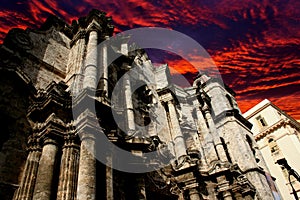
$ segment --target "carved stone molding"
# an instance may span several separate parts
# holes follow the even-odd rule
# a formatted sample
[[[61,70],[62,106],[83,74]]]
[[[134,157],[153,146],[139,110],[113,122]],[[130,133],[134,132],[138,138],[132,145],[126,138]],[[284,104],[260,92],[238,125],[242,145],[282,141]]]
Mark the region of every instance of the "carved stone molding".
[[[5,39],[4,44],[11,48],[16,49],[20,49],[29,50],[33,48],[33,44],[29,36],[28,32],[27,32],[24,30],[19,28],[15,28],[11,30],[10,30],[6,38]]]

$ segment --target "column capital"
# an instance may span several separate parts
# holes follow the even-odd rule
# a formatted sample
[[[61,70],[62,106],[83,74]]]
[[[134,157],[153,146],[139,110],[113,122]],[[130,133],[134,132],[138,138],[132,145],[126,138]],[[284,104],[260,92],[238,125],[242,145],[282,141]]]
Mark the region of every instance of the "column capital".
[[[85,39],[86,33],[86,31],[85,30],[81,30],[77,32],[76,35],[75,35],[70,43],[71,48],[77,41],[77,40],[84,39]]]
[[[218,186],[218,191],[221,192],[228,191],[230,188],[229,182],[227,180],[223,180],[219,182],[218,181],[217,188]]]
[[[36,143],[41,143],[39,144],[44,145],[47,143],[57,143],[56,146],[57,144],[62,142],[63,136],[64,134],[67,130],[67,124],[62,120],[53,112],[47,118],[43,123],[35,123],[34,126],[34,134],[30,141],[32,141],[36,140],[35,144]],[[53,140],[52,142],[50,141]]]
[[[169,92],[167,93],[166,93],[160,96],[160,100],[163,102],[168,103],[173,101],[174,99],[171,93]]]
[[[41,151],[40,139],[35,135],[30,135],[28,138],[28,146],[27,150],[30,151]]]
[[[177,181],[178,185],[181,185],[181,189],[184,191],[188,192],[189,198],[192,200],[199,200],[201,199],[199,191],[198,192],[199,185],[198,181],[193,172],[193,168],[190,168],[189,172],[186,172],[186,173],[179,176],[175,178]]]
[[[206,113],[210,113],[210,108],[207,103],[204,103],[204,105],[202,107],[203,112]]]
[[[91,24],[86,28],[86,33],[90,34],[90,33],[94,32],[98,34],[98,32],[102,31],[101,30],[101,26],[98,24],[100,23],[98,23],[93,20]]]
[[[95,131],[96,133],[99,128],[99,120],[96,115],[96,114],[92,112],[88,107],[87,109],[86,109],[78,115],[76,120],[74,124],[76,128],[76,132],[77,131],[79,135],[79,133],[84,131],[85,133],[86,131],[91,132],[92,130],[93,134]]]
[[[58,150],[57,143],[54,139],[45,137],[44,139],[43,137],[44,143],[44,144],[41,156],[39,161],[38,172],[36,177],[36,181],[33,195],[33,199],[50,199],[51,195],[52,191],[53,193],[52,187],[52,183],[54,175],[56,159],[57,159],[57,154]]]
[[[199,185],[197,180],[193,172],[195,168],[191,167],[190,167],[188,171],[186,173],[179,175],[175,176],[175,178],[176,182],[183,186],[182,189],[186,190],[189,189],[196,187],[198,187],[198,185]]]
[[[50,144],[54,144],[52,145],[58,146],[58,142],[54,139],[46,136],[42,138],[43,142],[43,144],[44,146]]]
[[[80,139],[83,140],[95,140],[96,138],[93,133],[87,133],[83,132],[78,135],[80,135]]]
[[[168,105],[171,105],[175,106],[175,102],[174,99],[169,99],[167,102]]]
[[[76,134],[73,132],[72,133],[68,133],[65,135],[64,136],[64,143],[63,148],[70,148],[72,147],[78,149],[80,148],[78,135],[74,135]]]

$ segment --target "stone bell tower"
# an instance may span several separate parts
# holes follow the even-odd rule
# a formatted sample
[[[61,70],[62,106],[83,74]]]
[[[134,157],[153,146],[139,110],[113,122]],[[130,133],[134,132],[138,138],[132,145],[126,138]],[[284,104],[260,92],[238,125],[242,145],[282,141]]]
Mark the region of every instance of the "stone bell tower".
[[[249,129],[251,125],[242,117],[234,97],[234,92],[218,80],[202,74],[196,78],[192,87],[182,88],[173,84],[168,66],[164,65],[155,68],[144,50],[129,42],[129,37],[114,38],[112,21],[104,12],[93,10],[85,17],[79,18],[70,25],[53,15],[37,30],[11,29],[0,48],[1,91],[5,94],[0,99],[1,120],[6,123],[1,128],[0,149],[0,198],[20,200],[39,199],[45,200],[56,199],[62,200],[83,199],[120,199],[124,200],[185,199],[190,200],[213,199],[235,200],[248,199],[274,199],[265,175],[267,169]],[[125,156],[120,156],[119,152],[123,152]]]

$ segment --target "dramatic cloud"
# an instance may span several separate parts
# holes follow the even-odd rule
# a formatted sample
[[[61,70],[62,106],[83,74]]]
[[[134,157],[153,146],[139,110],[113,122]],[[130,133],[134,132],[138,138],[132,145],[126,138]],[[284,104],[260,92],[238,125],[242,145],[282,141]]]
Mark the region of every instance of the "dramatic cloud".
[[[64,19],[69,23],[74,19],[86,15],[93,7],[104,11],[113,18],[116,33],[133,28],[142,27],[163,27],[179,31],[193,38],[209,52],[220,72],[225,83],[234,89],[237,94],[237,99],[243,113],[250,108],[264,99],[267,98],[296,119],[300,119],[299,93],[300,79],[299,71],[300,65],[300,0],[278,0],[274,1],[268,0],[261,1],[257,0],[212,0],[208,1],[178,0],[173,1],[151,0],[129,0],[125,1],[115,0],[105,0],[101,1],[89,0],[68,0],[64,1],[52,0],[20,0],[14,1],[2,0],[0,4],[0,40],[4,38],[9,29],[13,27],[26,28],[38,28],[50,14],[56,15]],[[196,54],[188,56],[193,60],[192,64],[181,57],[170,54],[163,54],[152,52],[151,58],[156,62],[166,62],[172,67],[171,71],[175,77],[183,74],[190,79],[196,74],[199,69],[206,69],[210,61]],[[214,69],[212,73],[217,73]],[[159,59],[155,58],[161,56]]]

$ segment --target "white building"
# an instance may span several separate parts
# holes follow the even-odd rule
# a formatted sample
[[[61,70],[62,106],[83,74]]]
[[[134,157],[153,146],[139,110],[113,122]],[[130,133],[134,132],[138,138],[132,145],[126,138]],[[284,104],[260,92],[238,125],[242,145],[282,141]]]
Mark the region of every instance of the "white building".
[[[290,167],[299,173],[300,171],[300,125],[297,121],[266,99],[261,102],[249,110],[243,115],[249,122],[253,124],[252,131],[259,147],[266,162],[272,176],[276,178],[275,182],[284,200],[291,200],[295,199],[292,189],[289,183],[288,169],[277,163],[278,160],[286,160]],[[292,175],[291,177],[291,181],[299,198],[300,196],[300,185]]]

